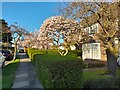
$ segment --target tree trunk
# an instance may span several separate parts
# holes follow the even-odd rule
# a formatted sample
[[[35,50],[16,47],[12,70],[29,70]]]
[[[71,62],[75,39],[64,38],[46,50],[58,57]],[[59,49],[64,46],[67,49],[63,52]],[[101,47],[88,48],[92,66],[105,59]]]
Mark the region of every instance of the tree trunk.
[[[17,44],[18,43],[14,42],[14,47],[15,45],[14,51],[14,55],[13,60],[15,60],[17,55]]]
[[[107,58],[107,68],[109,72],[110,72],[113,77],[116,77],[117,75],[117,59],[114,53],[108,49],[106,50]]]
[[[14,56],[13,60],[15,60],[17,55],[17,43],[20,38],[21,34],[18,34],[16,38],[14,40],[14,47],[15,45],[14,52]]]

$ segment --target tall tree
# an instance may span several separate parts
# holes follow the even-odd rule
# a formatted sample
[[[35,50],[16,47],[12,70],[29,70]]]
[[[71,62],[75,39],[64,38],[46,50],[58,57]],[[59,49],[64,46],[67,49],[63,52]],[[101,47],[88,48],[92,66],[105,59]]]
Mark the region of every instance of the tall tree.
[[[1,27],[2,27],[0,33],[2,37],[1,38],[2,42],[5,43],[11,44],[12,38],[12,34],[10,28],[7,23],[4,19],[0,19]]]
[[[113,73],[111,74],[114,76],[116,76],[117,67],[116,54],[115,49],[116,47],[114,43],[114,39],[117,37],[120,40],[119,34],[120,36],[120,31],[118,25],[118,14],[119,16],[118,12],[120,8],[120,2],[113,2],[115,3],[109,2],[71,2],[66,4],[66,7],[62,8],[62,10],[60,8],[60,10],[64,16],[72,18],[78,20],[83,27],[84,28],[89,26],[95,23],[99,23],[99,25],[100,25],[102,29],[100,33],[98,35],[96,32],[95,37],[95,39],[100,41],[100,42],[104,44],[104,46],[106,49],[107,56],[107,60],[108,70]]]
[[[25,29],[23,27],[19,26],[15,23],[15,24],[10,25],[10,28],[12,32],[14,44],[15,48],[14,49],[14,56],[13,60],[15,60],[17,55],[17,43],[22,35],[26,35],[30,33]]]
[[[43,23],[43,24],[40,28],[40,32],[38,38],[39,39],[41,39],[41,41],[47,41],[51,42],[50,41],[55,45],[59,46],[61,42],[61,40],[62,40],[66,41],[68,37],[72,34],[72,35],[77,34],[80,30],[79,31],[79,26],[78,22],[72,19],[69,19],[62,16],[54,16],[49,18]]]
[[[41,41],[37,39],[39,34],[39,31],[38,30],[34,30],[34,32],[30,32],[30,34],[29,35],[25,35],[25,40],[23,41],[21,41],[22,46],[27,47],[33,48],[37,48],[38,49],[42,46],[40,42],[41,42]]]

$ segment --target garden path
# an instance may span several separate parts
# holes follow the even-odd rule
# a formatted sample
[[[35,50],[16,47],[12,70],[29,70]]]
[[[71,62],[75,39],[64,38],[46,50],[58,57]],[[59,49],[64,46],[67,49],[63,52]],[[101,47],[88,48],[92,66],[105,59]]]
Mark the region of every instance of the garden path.
[[[15,74],[15,78],[12,88],[12,90],[16,89],[15,90],[17,89],[15,88],[18,88],[22,90],[23,88],[27,88],[33,90],[37,89],[42,90],[43,90],[43,88],[39,81],[38,80],[37,76],[36,75],[35,69],[31,62],[31,61],[27,56],[25,53],[19,53],[20,59],[20,63],[17,70]]]

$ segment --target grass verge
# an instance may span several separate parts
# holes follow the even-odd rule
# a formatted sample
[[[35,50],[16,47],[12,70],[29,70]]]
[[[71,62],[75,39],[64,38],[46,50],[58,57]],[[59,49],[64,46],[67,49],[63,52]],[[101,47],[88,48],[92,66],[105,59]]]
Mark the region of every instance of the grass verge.
[[[100,74],[102,74],[107,70],[101,69],[97,69],[99,70],[91,70],[83,71],[83,79],[84,81],[94,78],[104,78],[106,77]]]
[[[104,88],[102,89],[108,88],[116,90],[118,90],[119,87],[120,89],[120,67],[118,70],[118,77],[116,78],[114,78],[108,75],[104,75],[104,74],[106,70],[105,69],[91,70],[87,70],[83,72],[83,85],[85,86],[83,86],[85,90],[89,89],[90,90],[96,89],[99,88]]]
[[[15,77],[15,72],[19,64],[19,59],[17,59],[14,61],[12,60],[7,66],[3,68],[2,73],[2,89],[10,89],[12,87]]]
[[[118,77],[120,77],[120,68],[118,68]]]
[[[94,78],[105,78],[107,77],[101,74],[103,74],[107,71],[104,69],[99,69],[97,70],[89,70],[83,71],[83,79],[84,81]],[[120,77],[120,68],[118,68],[118,72],[117,73],[118,75],[116,76]]]

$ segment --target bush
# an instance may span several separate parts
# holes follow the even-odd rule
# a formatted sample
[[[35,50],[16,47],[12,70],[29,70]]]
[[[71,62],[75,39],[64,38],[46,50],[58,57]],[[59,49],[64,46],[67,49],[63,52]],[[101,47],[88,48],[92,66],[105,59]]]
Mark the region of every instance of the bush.
[[[34,55],[37,54],[43,54],[48,53],[44,50],[39,50],[35,49],[31,48],[33,49],[28,49],[27,52],[27,54],[32,61],[34,59]]]
[[[115,79],[111,78],[103,78],[105,79],[101,78],[97,78],[95,79],[88,80],[84,82],[84,90],[88,90],[89,87],[89,90],[91,90],[99,88],[106,89],[104,88],[108,89],[112,89],[116,88],[115,82],[116,84]]]
[[[68,55],[81,56],[82,58],[82,51],[80,50],[72,50],[74,51],[70,50],[69,49]]]
[[[27,52],[28,55],[32,61],[32,62],[36,68],[37,73],[40,80],[45,88],[79,88],[83,85],[81,84],[82,82],[82,60],[78,59],[75,55],[71,54],[73,55],[70,54],[64,57],[62,55],[61,57],[57,50],[40,50],[28,49]]]
[[[92,90],[100,88],[101,89],[113,89],[117,90],[119,88],[120,84],[120,83],[117,82],[120,81],[114,78],[110,77],[108,78],[101,78],[91,79],[84,82],[84,90]]]
[[[44,54],[46,55],[35,55],[35,62],[34,62],[38,75],[39,78],[41,82],[45,89],[46,88],[81,88],[82,86],[82,61],[80,59],[73,57],[67,56],[63,57],[58,54],[54,55]]]
[[[34,55],[39,54],[45,54],[54,55],[58,55],[59,54],[57,50],[39,50],[31,48],[32,49],[27,49],[27,54],[32,61],[34,57]],[[79,55],[77,54],[81,54],[81,51],[80,50],[76,50],[74,51],[70,51],[68,52],[68,56],[75,56],[75,57]]]
[[[104,61],[97,60],[91,59],[88,59],[84,60],[84,63],[83,68],[97,68],[106,66],[106,62]]]

